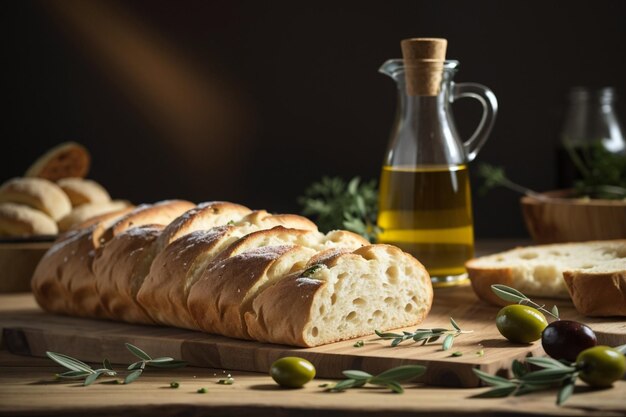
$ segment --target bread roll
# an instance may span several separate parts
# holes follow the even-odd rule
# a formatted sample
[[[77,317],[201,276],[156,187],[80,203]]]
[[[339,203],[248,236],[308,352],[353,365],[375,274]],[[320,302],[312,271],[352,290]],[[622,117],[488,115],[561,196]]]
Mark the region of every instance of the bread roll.
[[[315,254],[315,250],[301,246],[293,245],[270,246],[253,249],[211,264],[191,290],[188,299],[188,309],[198,324],[200,329],[209,333],[215,333],[231,337],[246,339],[250,338],[244,320],[244,314],[251,309],[252,301],[259,290],[268,285],[294,271],[301,270],[310,258]]]
[[[502,284],[515,288],[530,297],[539,297],[572,299],[581,313],[588,315],[623,315],[625,307],[623,295],[619,282],[626,273],[626,240],[612,240],[575,243],[556,244],[525,247],[474,259],[467,262],[466,267],[474,290],[479,298],[496,305],[510,304],[496,296],[491,289],[492,284]]]
[[[156,247],[154,243],[163,229],[163,225],[146,225],[129,229],[110,240],[107,245],[99,250],[93,263],[93,271],[95,278],[96,290],[104,310],[103,317],[134,323],[154,323],[137,302],[136,297],[153,260]]]
[[[79,144],[74,142],[65,142],[53,148],[35,161],[25,174],[25,177],[36,177],[54,181],[69,177],[75,177],[84,178],[89,171],[90,161],[90,156],[86,148]]]
[[[4,183],[0,188],[0,202],[8,202],[26,205],[41,211],[45,213],[55,221],[59,220],[71,211],[71,204],[69,199],[62,189],[52,182],[44,179],[36,178],[14,178]]]
[[[323,263],[310,264],[305,272],[276,280],[258,294],[252,303],[252,310],[245,313],[245,321],[249,335],[258,341],[309,347],[370,334],[376,329],[383,330],[414,325],[421,322],[431,309],[433,293],[429,275],[419,262],[396,247],[385,245],[372,245],[360,248],[351,253],[337,253],[324,259]]]
[[[58,231],[56,223],[47,215],[40,211],[21,204],[9,203],[0,203],[0,237],[16,237],[36,235],[56,235]]]
[[[58,229],[62,232],[66,231],[77,225],[83,224],[88,220],[99,215],[120,210],[129,207],[129,203],[125,201],[111,201],[103,203],[87,203],[74,208],[71,212],[58,221]]]
[[[57,181],[57,185],[65,192],[70,200],[73,207],[80,206],[84,204],[104,204],[110,202],[111,199],[109,193],[99,184],[95,181],[81,178],[71,177],[73,178],[63,178]]]

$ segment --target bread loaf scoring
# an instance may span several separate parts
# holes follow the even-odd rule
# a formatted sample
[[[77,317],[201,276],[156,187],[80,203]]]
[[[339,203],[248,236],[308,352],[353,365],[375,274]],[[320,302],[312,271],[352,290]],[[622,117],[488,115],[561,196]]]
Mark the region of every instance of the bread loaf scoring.
[[[197,206],[185,201],[175,200],[140,206],[121,212],[104,215],[62,235],[40,262],[33,277],[32,286],[36,299],[44,309],[56,313],[148,324],[168,325],[220,334],[232,337],[303,346],[312,346],[373,333],[374,329],[385,330],[417,324],[424,319],[431,307],[433,294],[429,276],[419,262],[399,249],[388,245],[373,245],[358,235],[345,231],[319,232],[314,223],[301,216],[254,211],[240,205],[226,202],[207,202]]]

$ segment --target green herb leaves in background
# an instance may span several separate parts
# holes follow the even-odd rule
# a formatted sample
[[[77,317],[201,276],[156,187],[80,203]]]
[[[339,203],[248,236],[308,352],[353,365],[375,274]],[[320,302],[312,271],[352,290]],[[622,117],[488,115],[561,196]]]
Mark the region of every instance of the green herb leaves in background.
[[[363,371],[357,370],[347,370],[342,373],[348,378],[333,384],[325,384],[321,385],[329,392],[340,392],[352,388],[358,388],[368,384],[386,387],[392,391],[398,393],[403,393],[404,389],[400,383],[410,381],[420,376],[426,371],[426,367],[419,365],[404,365],[387,370],[375,376]]]
[[[606,150],[599,141],[584,148],[579,152],[572,149],[568,149],[571,158],[583,178],[577,181],[573,185],[575,192],[574,196],[580,198],[626,199],[626,156],[612,153]],[[484,180],[479,192],[484,193],[493,188],[501,186],[520,193],[541,199],[546,199],[547,197],[512,181],[507,177],[503,168],[484,163],[478,166],[478,176]]]
[[[559,387],[557,398],[557,404],[561,405],[573,394],[575,382],[578,377],[578,370],[573,364],[569,364],[545,357],[539,357],[535,358],[528,358],[525,362],[543,369],[535,371],[529,371],[526,365],[516,360],[513,363],[512,370],[515,378],[508,379],[486,373],[477,369],[472,371],[484,382],[494,388],[481,394],[475,397],[486,398],[505,397],[511,395],[517,396],[537,391],[551,389],[554,387]]]
[[[297,200],[303,207],[303,215],[308,216],[313,216],[321,231],[326,232],[337,229],[346,229],[361,235],[373,242],[380,230],[376,224],[377,214],[378,191],[376,185],[376,181],[362,182],[359,177],[355,177],[347,183],[339,177],[324,177],[321,181],[311,184],[305,191],[303,196]]]
[[[69,370],[56,376],[60,379],[76,380],[83,380],[83,386],[90,385],[103,375],[108,376],[116,376],[117,372],[113,370],[109,360],[105,359],[103,362],[103,368],[95,369],[79,360],[66,355],[52,352],[45,352],[50,359]],[[179,368],[185,366],[186,362],[167,357],[153,358],[140,348],[129,343],[125,343],[127,349],[140,360],[128,366],[127,370],[133,371],[126,375],[124,382],[126,384],[132,383],[142,374],[146,366],[157,368]]]
[[[385,340],[392,340],[391,345],[393,347],[397,346],[404,341],[411,340],[414,342],[421,342],[421,345],[434,342],[443,337],[442,349],[445,351],[450,349],[453,345],[454,339],[462,334],[472,333],[474,331],[463,331],[453,318],[450,318],[450,322],[453,328],[453,329],[440,328],[426,329],[418,329],[414,332],[409,332],[405,331],[401,334],[397,333],[384,333],[377,330],[375,332],[378,337]]]
[[[495,284],[490,286],[495,295],[506,301],[517,303],[523,305],[528,305],[553,317],[554,319],[559,320],[559,312],[557,306],[553,306],[551,310],[547,310],[544,305],[540,305],[534,302],[518,290],[501,284]]]

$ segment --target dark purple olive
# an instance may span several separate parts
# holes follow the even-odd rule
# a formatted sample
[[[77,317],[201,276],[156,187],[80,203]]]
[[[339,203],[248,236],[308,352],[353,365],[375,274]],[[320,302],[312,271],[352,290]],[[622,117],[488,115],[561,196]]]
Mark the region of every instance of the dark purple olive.
[[[559,360],[563,359],[571,362],[575,361],[579,353],[591,347],[596,346],[597,342],[596,336],[592,329],[582,323],[566,320],[559,320],[553,322],[546,327],[543,331],[541,339],[543,348],[548,355],[553,358]]]

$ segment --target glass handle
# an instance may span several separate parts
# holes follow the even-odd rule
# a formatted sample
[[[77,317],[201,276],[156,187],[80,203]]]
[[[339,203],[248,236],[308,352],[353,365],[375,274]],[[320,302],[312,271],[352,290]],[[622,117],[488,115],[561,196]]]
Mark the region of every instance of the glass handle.
[[[469,139],[463,143],[465,150],[468,163],[474,159],[486,141],[493,127],[498,107],[498,103],[495,95],[490,89],[482,85],[474,83],[461,83],[454,84],[451,97],[451,103],[461,98],[473,98],[479,101],[483,107],[483,113],[479,125]]]

